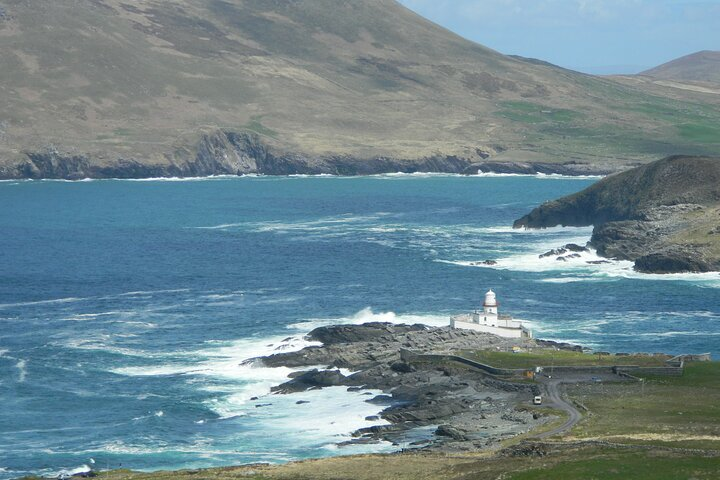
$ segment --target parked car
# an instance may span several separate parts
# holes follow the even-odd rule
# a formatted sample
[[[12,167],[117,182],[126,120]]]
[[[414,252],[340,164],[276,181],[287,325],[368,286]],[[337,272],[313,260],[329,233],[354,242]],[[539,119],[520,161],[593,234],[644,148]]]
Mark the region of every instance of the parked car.
[[[540,396],[535,396],[533,399],[533,404],[536,405],[542,405],[542,397]]]

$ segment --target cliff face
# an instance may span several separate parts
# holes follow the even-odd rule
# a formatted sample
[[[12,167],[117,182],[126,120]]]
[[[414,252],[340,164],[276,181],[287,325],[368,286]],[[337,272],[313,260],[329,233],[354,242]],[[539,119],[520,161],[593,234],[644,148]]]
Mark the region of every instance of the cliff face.
[[[401,172],[405,173],[426,172],[474,174],[481,172],[533,174],[538,173],[571,175],[592,174],[602,175],[611,172],[614,168],[574,163],[512,162],[484,161],[488,156],[484,151],[468,157],[438,154],[420,158],[400,158],[381,156],[366,158],[347,155],[314,156],[277,151],[261,140],[260,136],[250,133],[227,132],[218,130],[204,133],[193,147],[178,147],[159,162],[149,162],[132,158],[121,158],[102,163],[97,162],[87,156],[61,152],[54,148],[38,152],[26,152],[23,159],[8,166],[0,166],[0,179],[41,178],[74,180],[88,178],[197,177],[216,175],[244,175],[248,174],[281,175],[303,174],[364,175]]]
[[[555,226],[581,226],[594,225],[591,243],[602,256],[635,261],[636,270],[655,273],[720,271],[720,157],[699,157],[673,156],[604,179],[581,192],[541,205],[514,223],[514,228],[543,228]]]

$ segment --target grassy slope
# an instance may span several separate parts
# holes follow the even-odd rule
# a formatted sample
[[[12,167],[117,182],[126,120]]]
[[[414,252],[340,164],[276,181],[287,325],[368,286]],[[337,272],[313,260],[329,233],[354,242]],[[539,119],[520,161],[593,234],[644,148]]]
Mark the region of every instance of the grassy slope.
[[[543,159],[617,162],[646,159],[677,151],[700,153],[717,149],[718,139],[714,134],[720,121],[720,99],[690,91],[672,99],[661,90],[646,94],[643,89],[554,67],[507,57],[465,40],[425,20],[391,0],[359,1],[305,0],[294,2],[247,0],[179,0],[175,2],[104,0],[58,0],[53,2],[0,0],[6,18],[0,18],[0,71],[4,72],[0,88],[0,161],[9,161],[24,151],[55,147],[65,151],[91,154],[96,162],[107,162],[119,157],[134,157],[162,163],[175,145],[192,145],[201,130],[217,128],[255,131],[282,149],[314,154],[345,153],[359,156],[384,155],[413,158],[435,153],[473,156],[477,147],[490,151],[506,148],[513,152],[533,151]]]
[[[704,82],[720,84],[720,51],[702,51],[681,57],[643,72],[640,74],[659,79],[679,81]]]

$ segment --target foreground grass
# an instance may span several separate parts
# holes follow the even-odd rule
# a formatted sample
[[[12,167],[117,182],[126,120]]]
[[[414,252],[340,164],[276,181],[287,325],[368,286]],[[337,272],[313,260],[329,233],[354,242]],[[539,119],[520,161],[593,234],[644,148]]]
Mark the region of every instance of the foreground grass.
[[[714,457],[689,456],[670,452],[629,451],[595,447],[585,447],[553,452],[541,457],[513,457],[466,454],[461,455],[427,454],[375,455],[340,457],[305,461],[276,466],[248,466],[185,471],[144,473],[127,471],[117,471],[102,473],[99,478],[105,480],[165,480],[169,479],[212,480],[250,479],[254,480],[349,479],[364,480],[387,479],[395,480],[424,479],[452,480],[459,479],[513,479],[522,480],[561,479],[565,480],[612,479],[656,480],[690,478],[701,480],[718,478],[720,470],[720,458]]]
[[[468,358],[500,368],[532,368],[536,366],[591,365],[611,366],[618,365],[661,366],[665,363],[666,357],[661,356],[635,355],[620,356],[614,355],[601,355],[586,353],[561,350],[538,350],[527,353],[517,353],[482,350],[480,351],[467,351],[459,353]]]
[[[624,480],[628,479],[641,480],[711,479],[717,478],[720,473],[720,459],[716,458],[690,457],[681,457],[670,455],[666,453],[626,453],[620,454],[588,454],[587,458],[580,458],[562,462],[546,467],[535,468],[522,472],[512,474],[505,478],[516,480],[530,480],[571,479]]]
[[[586,406],[593,413],[581,421],[572,433],[579,438],[599,438],[622,442],[666,445],[678,447],[720,449],[720,362],[687,363],[683,377],[646,377],[645,386],[636,383],[589,385],[576,385],[568,389],[569,395]]]

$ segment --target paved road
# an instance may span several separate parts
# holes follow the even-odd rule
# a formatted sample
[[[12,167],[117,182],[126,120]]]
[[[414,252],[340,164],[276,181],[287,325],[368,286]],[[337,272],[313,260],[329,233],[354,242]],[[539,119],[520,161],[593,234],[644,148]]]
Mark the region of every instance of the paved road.
[[[546,388],[546,396],[543,403],[549,406],[555,407],[568,413],[569,417],[563,424],[551,430],[534,435],[532,438],[545,438],[565,433],[581,420],[582,417],[579,411],[569,402],[562,398],[559,387],[562,382],[560,379],[551,379],[544,383]]]

